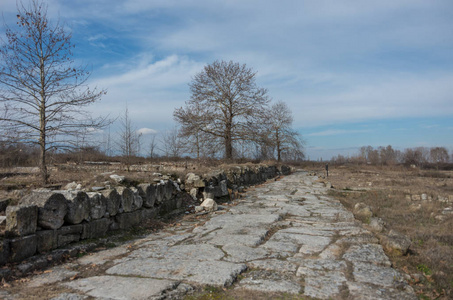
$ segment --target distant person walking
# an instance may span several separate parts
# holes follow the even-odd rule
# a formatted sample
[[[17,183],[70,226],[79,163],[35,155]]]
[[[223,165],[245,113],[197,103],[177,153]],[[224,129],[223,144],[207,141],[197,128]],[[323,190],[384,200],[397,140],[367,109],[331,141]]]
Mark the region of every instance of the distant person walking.
[[[326,171],[326,177],[330,176],[329,175],[329,167],[327,163],[325,167]]]

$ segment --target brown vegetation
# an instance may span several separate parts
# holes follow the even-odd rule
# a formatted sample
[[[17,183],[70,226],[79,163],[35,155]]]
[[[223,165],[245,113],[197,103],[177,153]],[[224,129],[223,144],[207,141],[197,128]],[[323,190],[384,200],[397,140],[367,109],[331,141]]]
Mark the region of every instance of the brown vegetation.
[[[331,195],[337,198],[348,208],[352,210],[356,203],[364,203],[372,208],[373,216],[383,219],[386,224],[385,232],[395,230],[409,237],[412,242],[407,256],[393,256],[389,254],[395,267],[411,276],[411,283],[419,295],[421,299],[452,299],[453,291],[453,214],[451,210],[453,197],[453,171],[437,171],[398,166],[344,165],[337,167],[330,167],[328,180],[333,184]],[[319,173],[324,174],[324,170]]]

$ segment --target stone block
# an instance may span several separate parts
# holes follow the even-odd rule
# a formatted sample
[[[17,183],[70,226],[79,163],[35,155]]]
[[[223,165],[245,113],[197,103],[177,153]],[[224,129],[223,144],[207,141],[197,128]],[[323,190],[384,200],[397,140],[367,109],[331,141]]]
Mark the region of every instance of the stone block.
[[[155,204],[156,198],[156,186],[151,184],[142,184],[138,185],[138,190],[140,195],[143,199],[143,206],[147,208],[153,208]]]
[[[45,253],[57,248],[58,247],[58,243],[57,236],[58,238],[57,230],[42,230],[44,231],[39,231],[36,233],[37,239],[37,252],[40,253]]]
[[[76,224],[78,225],[65,226],[57,230],[57,247],[61,247],[70,243],[79,241],[83,230],[83,225],[81,224]]]
[[[204,207],[204,210],[209,211],[216,211],[218,208],[218,206],[216,202],[212,199],[208,198],[203,203],[202,202],[200,206]]]
[[[110,216],[115,216],[118,212],[120,208],[121,204],[121,195],[114,189],[109,189],[101,192],[102,194],[106,199],[106,212],[105,216],[109,217]]]
[[[36,253],[37,245],[37,236],[35,234],[16,238],[10,240],[10,249],[9,262],[19,262],[27,258],[32,256]]]
[[[64,218],[67,212],[67,204],[66,199],[61,193],[57,193],[49,191],[33,191],[32,193],[23,197],[19,204],[24,205],[34,205],[38,206],[38,226],[47,229],[57,229],[61,227],[64,222]]]
[[[381,240],[380,240],[383,247],[387,252],[393,255],[399,256],[406,255],[411,244],[411,240],[408,237],[393,230],[390,230],[389,234],[381,236]]]
[[[85,239],[98,238],[104,236],[107,232],[111,223],[111,220],[107,218],[101,218],[103,219],[94,220],[90,222],[81,225],[84,227],[81,235],[81,239]]]
[[[158,212],[157,208],[152,208],[148,209],[144,208],[146,209],[142,209],[142,216],[143,220],[146,220],[155,219],[158,214]]]
[[[169,180],[163,185],[164,187],[164,200],[168,200],[172,198],[173,196],[173,194],[176,190],[175,186],[171,180]]]
[[[118,224],[119,229],[126,229],[139,225],[142,221],[143,214],[140,210],[132,212],[119,214],[115,216],[115,220]]]
[[[89,198],[90,206],[90,216],[91,220],[95,220],[104,217],[105,214],[107,210],[107,200],[103,194],[96,192],[91,192],[87,194]]]
[[[120,211],[125,212],[125,213],[133,211],[134,195],[134,194],[129,188],[123,187],[119,187],[118,186],[117,191],[121,196],[121,202]]]
[[[85,192],[79,191],[61,191],[67,200],[67,204],[68,210],[64,220],[68,224],[78,224],[85,220],[90,221],[90,200],[88,196]]]
[[[143,205],[143,198],[141,197],[139,192],[137,188],[132,187],[130,188],[133,193],[133,198],[132,209],[133,211],[136,210],[140,209]]]
[[[6,232],[5,232],[7,236],[23,236],[31,234],[35,232],[37,228],[38,212],[38,207],[35,205],[25,205],[23,206],[8,206],[6,210]]]
[[[7,239],[0,238],[0,266],[6,264],[8,261],[10,254],[10,241]]]

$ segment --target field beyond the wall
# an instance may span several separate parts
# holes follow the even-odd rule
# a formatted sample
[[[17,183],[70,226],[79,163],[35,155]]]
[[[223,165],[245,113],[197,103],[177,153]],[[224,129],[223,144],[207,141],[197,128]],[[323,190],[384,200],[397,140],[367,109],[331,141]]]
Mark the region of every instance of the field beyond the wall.
[[[352,212],[359,202],[371,208],[373,218],[381,218],[384,222],[383,232],[396,231],[410,238],[411,244],[408,254],[403,256],[389,255],[395,267],[410,276],[410,281],[421,299],[453,299],[453,171],[423,170],[414,167],[394,166],[347,165],[337,166],[329,165],[329,174],[328,178],[324,168],[317,168],[313,165],[307,168],[315,171],[321,176],[323,181],[332,183],[331,195],[339,200]],[[356,215],[357,218],[366,224],[370,222],[370,218]]]

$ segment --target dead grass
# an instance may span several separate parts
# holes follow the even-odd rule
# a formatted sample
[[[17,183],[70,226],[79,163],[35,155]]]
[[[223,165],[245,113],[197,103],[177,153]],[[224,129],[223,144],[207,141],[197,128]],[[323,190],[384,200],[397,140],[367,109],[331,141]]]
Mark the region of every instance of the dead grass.
[[[356,203],[362,202],[372,207],[373,215],[384,220],[386,224],[386,231],[393,229],[410,237],[412,244],[408,255],[401,257],[394,256],[390,257],[394,265],[403,272],[411,275],[413,279],[411,283],[421,299],[453,299],[453,214],[441,214],[446,207],[451,207],[452,203],[438,201],[439,197],[445,200],[453,193],[451,188],[453,184],[451,171],[434,171],[422,172],[410,169],[363,166],[364,170],[356,166],[335,169],[331,171],[328,179],[335,188],[330,194],[340,200],[351,211]],[[412,200],[412,195],[420,195],[425,194],[426,200]]]

